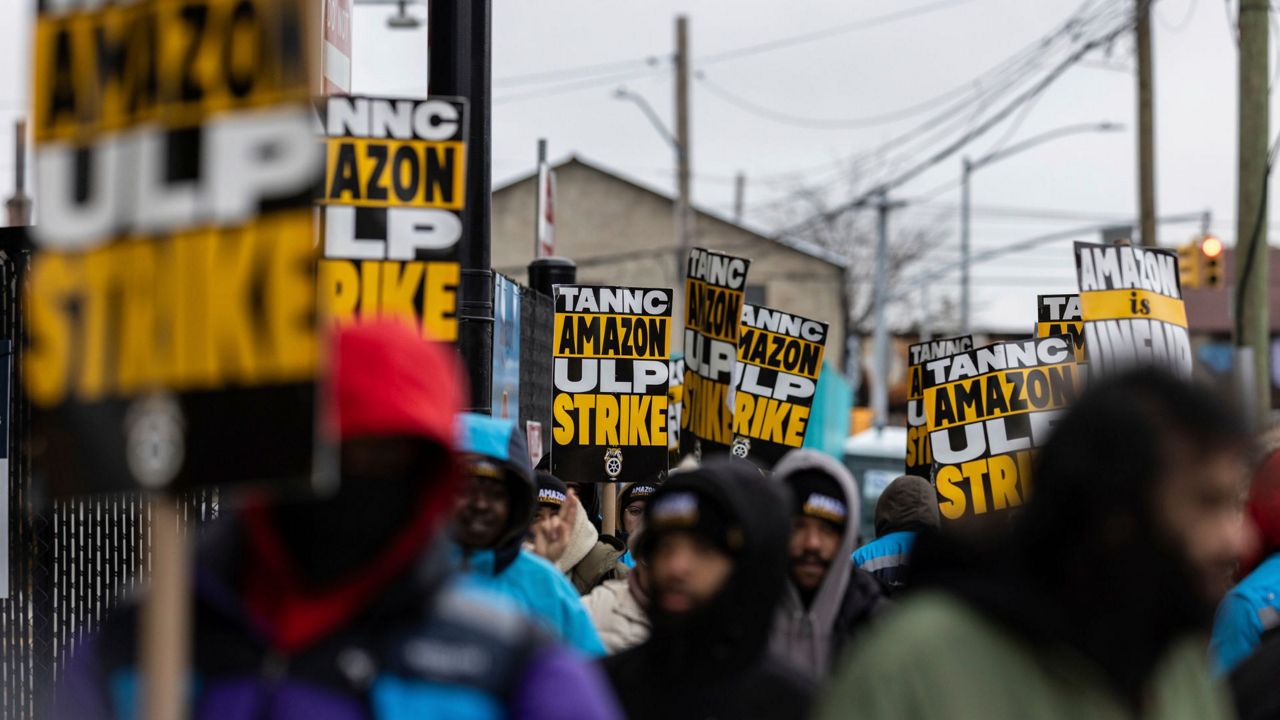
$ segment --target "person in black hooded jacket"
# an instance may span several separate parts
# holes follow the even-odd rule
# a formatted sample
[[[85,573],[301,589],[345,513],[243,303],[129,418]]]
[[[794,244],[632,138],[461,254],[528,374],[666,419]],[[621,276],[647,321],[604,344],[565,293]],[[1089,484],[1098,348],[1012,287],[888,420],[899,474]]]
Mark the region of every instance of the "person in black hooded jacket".
[[[696,470],[676,474],[652,496],[645,513],[645,533],[636,551],[651,569],[651,636],[645,643],[604,660],[604,665],[626,714],[633,720],[727,718],[803,718],[808,716],[813,687],[801,674],[770,656],[767,650],[772,621],[785,584],[789,527],[788,502],[778,485],[767,480],[750,464],[726,459],[712,459]]]

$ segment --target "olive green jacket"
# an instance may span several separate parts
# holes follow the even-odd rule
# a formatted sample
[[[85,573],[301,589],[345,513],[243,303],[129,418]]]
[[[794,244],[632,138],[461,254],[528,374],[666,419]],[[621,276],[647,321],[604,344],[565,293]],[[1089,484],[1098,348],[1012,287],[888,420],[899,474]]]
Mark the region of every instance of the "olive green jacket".
[[[932,591],[907,600],[873,627],[843,660],[817,715],[823,720],[962,720],[970,718],[988,720],[1227,720],[1234,717],[1226,691],[1211,679],[1203,642],[1186,641],[1170,650],[1152,677],[1145,714],[1136,717],[1107,687],[1094,669],[1066,651],[1033,646],[951,596]]]

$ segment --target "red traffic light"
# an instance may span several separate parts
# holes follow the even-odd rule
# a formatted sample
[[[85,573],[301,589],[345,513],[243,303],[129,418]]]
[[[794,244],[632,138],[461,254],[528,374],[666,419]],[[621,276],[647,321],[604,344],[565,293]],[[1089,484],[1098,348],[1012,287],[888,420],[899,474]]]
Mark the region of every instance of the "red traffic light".
[[[1222,254],[1224,247],[1222,241],[1216,237],[1211,235],[1204,238],[1201,243],[1200,248],[1203,255],[1208,258],[1213,259],[1218,257]]]

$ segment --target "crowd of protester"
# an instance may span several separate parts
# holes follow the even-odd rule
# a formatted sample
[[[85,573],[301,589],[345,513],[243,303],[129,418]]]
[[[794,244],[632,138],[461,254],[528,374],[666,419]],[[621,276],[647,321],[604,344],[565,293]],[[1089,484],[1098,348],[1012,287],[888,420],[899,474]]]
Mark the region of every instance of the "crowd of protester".
[[[562,478],[532,465],[523,430],[511,421],[464,413],[465,381],[451,350],[422,340],[401,325],[373,323],[344,329],[337,338],[334,423],[341,439],[341,484],[336,494],[316,500],[250,499],[206,534],[197,559],[192,662],[186,689],[193,718],[332,720],[424,718],[707,718],[1189,718],[1280,718],[1280,453],[1260,442],[1212,392],[1149,370],[1098,381],[1064,415],[1037,459],[1033,500],[1017,510],[941,523],[932,484],[908,475],[889,483],[874,507],[875,537],[859,537],[862,491],[844,464],[814,450],[795,449],[769,470],[729,457],[709,457],[621,489],[614,508],[604,508],[595,478]],[[56,718],[121,720],[140,716],[136,605],[126,602],[78,649],[52,693]],[[601,532],[605,512],[617,518],[616,533]]]

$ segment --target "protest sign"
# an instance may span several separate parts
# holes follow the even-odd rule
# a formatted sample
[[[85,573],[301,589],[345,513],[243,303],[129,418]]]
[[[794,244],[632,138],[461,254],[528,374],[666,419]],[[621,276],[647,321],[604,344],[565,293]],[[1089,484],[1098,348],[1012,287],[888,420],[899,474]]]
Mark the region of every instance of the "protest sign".
[[[1085,362],[1083,326],[1081,316],[1079,295],[1073,294],[1037,295],[1037,314],[1036,337],[1066,336],[1072,339],[1075,356],[1078,362]]]
[[[803,444],[821,368],[828,324],[764,307],[743,305],[735,380],[732,455],[749,458],[769,467],[776,463],[786,452]]]
[[[672,451],[679,451],[680,422],[683,399],[683,386],[685,367],[683,355],[670,359],[669,366],[668,415],[668,448]]]
[[[551,467],[554,474],[571,482],[634,482],[647,479],[668,466],[667,414],[672,290],[664,289],[556,285],[553,345],[554,387]]]
[[[1085,352],[1093,373],[1111,374],[1136,365],[1155,365],[1188,379],[1192,370],[1192,358],[1185,306],[1182,298],[1176,253],[1166,250],[1077,242],[1075,252]]]
[[[304,19],[309,5],[300,0],[63,2],[44,1],[39,6],[34,44],[34,131],[39,225],[31,230],[36,249],[26,289],[26,345],[20,377],[33,409],[31,449],[37,470],[59,494],[310,478],[315,454],[315,379],[318,349],[311,198],[324,164],[313,133]]]
[[[905,473],[929,479],[932,475],[932,457],[930,452],[923,395],[922,373],[924,363],[931,360],[968,351],[973,348],[972,335],[938,339],[908,346],[909,386],[907,408],[907,447],[905,463]]]
[[[329,316],[338,321],[372,317],[401,317],[413,323],[425,337],[449,342],[457,339],[457,296],[460,274],[458,247],[464,240],[460,211],[465,207],[466,101],[451,98],[405,99],[342,96],[325,98],[320,121],[327,137],[323,203],[324,251],[320,266],[320,297]]]
[[[1060,411],[1082,390],[1082,375],[1069,338],[1059,336],[995,344],[924,362],[922,373],[923,397],[940,512],[949,521],[1024,505],[1030,489],[1034,450],[1044,444]]]
[[[739,332],[749,260],[693,247],[688,258],[685,288],[684,376],[681,418],[680,455],[728,452],[733,435],[732,398]]]

